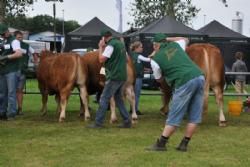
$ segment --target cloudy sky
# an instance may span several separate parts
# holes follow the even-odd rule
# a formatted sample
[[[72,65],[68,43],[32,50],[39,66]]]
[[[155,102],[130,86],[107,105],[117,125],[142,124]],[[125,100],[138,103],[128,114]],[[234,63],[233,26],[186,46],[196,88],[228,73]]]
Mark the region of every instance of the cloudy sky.
[[[57,2],[56,5],[57,17],[62,19],[63,15],[63,9],[64,11],[64,16],[65,20],[75,20],[79,22],[79,24],[83,25],[94,17],[98,17],[100,19],[105,23],[114,29],[118,30],[119,19],[118,16],[118,12],[116,8],[116,0],[64,0],[64,3]],[[243,19],[243,34],[249,36],[250,36],[250,12],[248,12],[250,5],[250,0],[228,0],[228,7],[226,7],[218,0],[191,0],[196,7],[201,9],[197,17],[193,19],[192,24],[192,28],[198,29],[205,25],[214,20],[218,21],[229,28],[233,27],[232,26],[232,19],[236,19],[236,11],[240,12]],[[32,6],[33,10],[28,11],[28,16],[34,16],[40,14],[44,14],[53,15],[53,2],[46,2],[43,0],[39,0]],[[133,18],[129,14],[131,7],[131,3],[135,0],[122,0],[123,4],[123,31],[130,29],[126,22],[133,22]]]

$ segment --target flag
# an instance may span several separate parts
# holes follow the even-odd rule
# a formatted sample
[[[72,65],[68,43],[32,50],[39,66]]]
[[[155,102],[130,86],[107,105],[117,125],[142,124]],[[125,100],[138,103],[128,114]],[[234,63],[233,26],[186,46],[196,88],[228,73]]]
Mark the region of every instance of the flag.
[[[116,7],[119,13],[119,19],[118,32],[122,33],[122,16],[123,18],[122,13],[122,0],[116,0]]]

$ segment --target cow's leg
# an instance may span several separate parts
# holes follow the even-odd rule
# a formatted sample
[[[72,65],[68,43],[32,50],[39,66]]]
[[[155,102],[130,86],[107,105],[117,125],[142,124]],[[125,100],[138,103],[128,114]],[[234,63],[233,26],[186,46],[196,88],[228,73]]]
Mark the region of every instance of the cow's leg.
[[[90,119],[90,114],[88,106],[88,95],[86,86],[84,85],[85,86],[81,86],[80,89],[80,95],[82,102],[84,106],[84,112],[85,110],[84,115],[85,121],[86,121]]]
[[[81,96],[79,94],[80,104],[80,110],[79,117],[83,117],[84,115],[84,105],[82,101]]]
[[[113,95],[112,98],[110,100],[110,106],[111,114],[110,123],[112,124],[118,122],[118,119],[117,118],[115,109],[116,109],[114,97]]]
[[[219,126],[223,127],[226,126],[226,120],[224,114],[224,109],[223,94],[223,90],[221,89],[224,89],[219,87],[219,86],[217,86],[213,88],[213,90],[215,94],[216,102],[219,108]]]
[[[132,110],[132,116],[131,114],[132,120],[132,124],[136,124],[138,119],[138,118],[135,107],[135,95],[134,88],[131,84],[129,87],[128,85],[125,89],[125,95],[129,102]]]
[[[60,93],[60,113],[59,122],[63,122],[65,119],[66,114],[65,113],[67,103],[67,99],[69,95],[70,94],[66,95],[66,93]]]
[[[160,87],[161,91],[163,94],[162,98],[163,106],[160,110],[161,114],[166,115],[168,113],[169,109],[169,103],[171,99],[172,95],[172,93],[171,89],[166,82],[165,79],[161,79],[163,80],[158,80],[159,84],[160,82]]]
[[[208,79],[206,79],[204,89],[204,96],[203,111],[203,115],[206,115],[208,110],[208,104],[209,90],[209,85],[208,81],[207,83]]]
[[[45,116],[47,113],[47,108],[48,94],[46,93],[42,93],[42,106],[41,110],[42,116]]]
[[[60,98],[59,94],[56,94],[55,97],[55,99],[57,103],[57,110],[56,108],[57,114],[60,114],[61,109],[60,106]]]

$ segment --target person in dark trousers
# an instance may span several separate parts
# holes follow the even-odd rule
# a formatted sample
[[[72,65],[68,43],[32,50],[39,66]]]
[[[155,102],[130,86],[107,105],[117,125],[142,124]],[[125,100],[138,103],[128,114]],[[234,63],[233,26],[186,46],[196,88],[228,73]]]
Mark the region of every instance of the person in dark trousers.
[[[232,68],[232,72],[247,72],[248,70],[246,65],[244,61],[243,60],[243,56],[244,56],[242,52],[237,52],[236,51],[235,56],[236,61],[233,63]],[[235,88],[237,93],[247,93],[245,89],[244,90],[246,81],[246,75],[235,75]],[[241,96],[239,96],[239,100],[241,100]]]
[[[102,93],[100,98],[99,107],[96,113],[95,123],[88,126],[88,128],[102,128],[103,126],[105,116],[111,97],[114,96],[115,102],[118,108],[123,119],[123,123],[118,127],[123,128],[131,128],[131,123],[130,116],[125,107],[124,102],[122,96],[122,88],[127,78],[127,71],[126,62],[127,60],[125,46],[121,41],[117,39],[112,37],[112,33],[109,30],[103,29],[101,33],[102,38],[99,43],[99,62],[104,63],[106,78],[105,85]]]
[[[186,128],[184,136],[176,150],[183,151],[187,151],[187,146],[197,127],[197,126],[201,121],[203,104],[204,84],[205,81],[203,73],[199,67],[193,63],[189,56],[185,53],[184,49],[187,44],[188,40],[182,37],[177,37],[167,38],[165,34],[160,33],[155,35],[154,40],[154,44],[159,44],[160,46],[158,51],[154,55],[153,59],[159,66],[157,69],[156,65],[153,70],[155,77],[160,83],[164,79],[172,89],[173,93],[172,101],[164,129],[159,139],[151,146],[147,148],[147,150],[160,151],[166,151],[166,144],[171,136],[176,130],[179,126],[185,114],[187,114],[188,118],[188,122]]]
[[[0,24],[0,34],[3,39],[3,41],[0,53],[0,107],[0,119],[3,120],[14,120],[15,117],[17,112],[17,102],[16,97],[17,81],[18,69],[19,71],[18,62],[19,64],[18,58],[22,57],[22,53],[20,45],[20,41],[16,40],[10,33],[7,26],[1,23]]]

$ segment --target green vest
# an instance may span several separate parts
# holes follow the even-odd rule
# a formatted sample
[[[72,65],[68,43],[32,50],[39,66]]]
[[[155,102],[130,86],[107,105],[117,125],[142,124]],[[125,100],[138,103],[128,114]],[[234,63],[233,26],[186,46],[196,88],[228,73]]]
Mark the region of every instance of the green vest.
[[[107,45],[109,45],[113,47],[114,49],[112,54],[110,58],[107,59],[104,65],[105,67],[106,76],[106,80],[125,81],[126,81],[127,77],[126,58],[126,52],[124,44],[120,41],[114,38],[112,38],[112,39],[108,41]]]
[[[203,73],[199,67],[193,62],[182,48],[175,42],[172,42],[168,43],[162,43],[160,49],[153,58],[159,65],[162,71],[162,73],[166,80],[169,85],[173,88],[178,88],[190,80],[201,75],[203,75]]]
[[[29,44],[22,42],[21,43],[21,49],[25,51],[26,51],[21,58],[18,59],[19,63],[19,68],[23,74],[27,69],[28,68],[29,54]]]
[[[131,55],[132,59],[136,72],[136,78],[143,78],[144,71],[142,70],[144,70],[143,65],[143,63],[139,60],[138,59],[139,54],[135,52],[131,52]]]
[[[19,63],[18,59],[10,59],[12,60],[7,60],[5,65],[4,66],[0,66],[0,74],[6,74],[11,72],[15,72],[19,70]],[[9,45],[9,49],[5,49],[1,52],[0,56],[5,56],[11,54],[13,54],[14,53],[11,45],[12,42],[15,38],[13,36],[9,36],[11,37],[8,37],[6,43],[5,41],[5,45]]]

